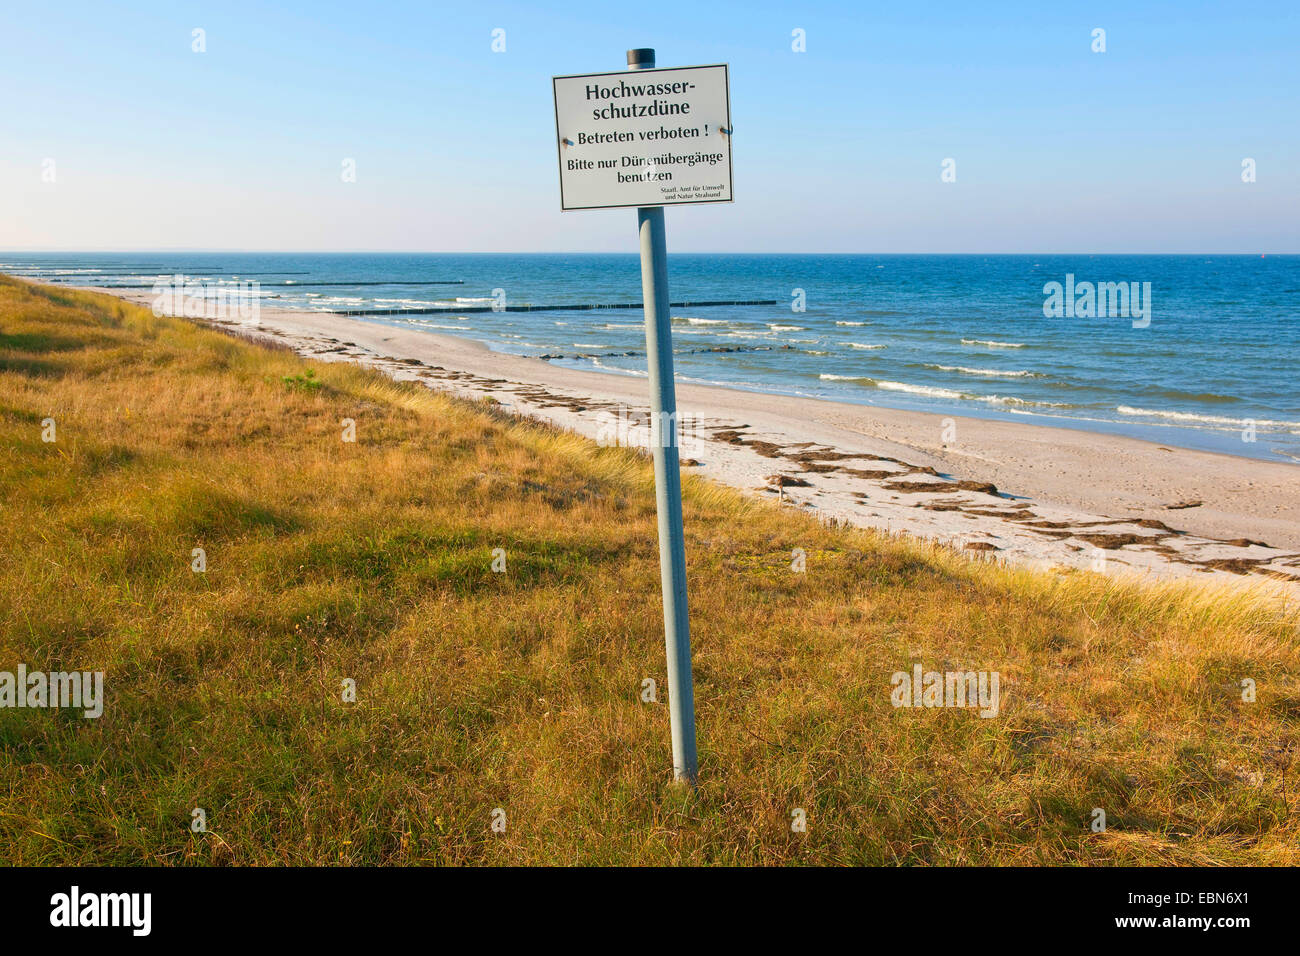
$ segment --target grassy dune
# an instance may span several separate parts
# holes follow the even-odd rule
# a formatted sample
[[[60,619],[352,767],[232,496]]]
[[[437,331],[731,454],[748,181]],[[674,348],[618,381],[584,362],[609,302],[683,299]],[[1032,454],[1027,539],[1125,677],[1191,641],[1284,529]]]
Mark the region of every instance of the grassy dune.
[[[671,784],[667,707],[640,700],[644,678],[665,682],[652,476],[647,460],[344,365],[319,365],[97,295],[0,281],[0,669],[104,670],[107,706],[97,721],[64,711],[0,709],[0,857],[7,864],[573,864],[921,864],[1300,863],[1295,748],[1300,735],[1300,616],[1252,595],[1011,570],[943,550],[840,528],[689,478],[684,482],[702,782],[695,793]],[[890,675],[920,662],[928,670],[990,670],[1001,674],[1001,713],[987,720],[970,710],[893,708]],[[193,808],[207,811],[208,832],[190,832]],[[806,810],[807,833],[791,832],[793,809]],[[790,570],[793,549],[807,552],[806,574]],[[1242,702],[1241,679],[1256,681],[1257,701]],[[494,807],[506,811],[506,832],[489,829]],[[193,548],[206,550],[207,571],[191,570]],[[355,420],[356,443],[341,441],[343,418]],[[1096,807],[1107,812],[1106,832],[1089,829]],[[506,573],[491,570],[494,548],[506,550]],[[342,701],[343,680],[356,680],[357,702]],[[55,419],[57,441],[41,441],[44,419]]]

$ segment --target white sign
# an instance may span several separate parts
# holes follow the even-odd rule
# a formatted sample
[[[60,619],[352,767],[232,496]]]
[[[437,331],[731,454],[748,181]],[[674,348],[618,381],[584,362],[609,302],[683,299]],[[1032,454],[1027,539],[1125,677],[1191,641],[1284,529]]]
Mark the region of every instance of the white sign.
[[[732,202],[731,130],[727,65],[713,65],[553,77],[562,206],[563,210]]]

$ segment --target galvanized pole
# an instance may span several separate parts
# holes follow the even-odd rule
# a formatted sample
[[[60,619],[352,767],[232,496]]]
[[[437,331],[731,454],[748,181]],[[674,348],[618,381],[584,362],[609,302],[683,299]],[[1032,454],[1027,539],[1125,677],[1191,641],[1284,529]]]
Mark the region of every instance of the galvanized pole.
[[[672,748],[675,779],[695,783],[698,774],[681,489],[666,252],[665,220],[663,207],[639,207],[638,216],[644,309],[646,324],[653,458],[656,490]],[[635,49],[627,51],[627,66],[633,70],[655,68],[654,49]]]

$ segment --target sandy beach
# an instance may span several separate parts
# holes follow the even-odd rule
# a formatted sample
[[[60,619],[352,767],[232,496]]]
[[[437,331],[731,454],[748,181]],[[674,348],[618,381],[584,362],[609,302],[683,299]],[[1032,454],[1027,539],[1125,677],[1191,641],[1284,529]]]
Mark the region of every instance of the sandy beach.
[[[1119,436],[1054,427],[889,409],[678,383],[683,466],[696,474],[838,521],[942,542],[977,555],[1043,568],[1074,568],[1151,577],[1238,581],[1300,594],[1300,466],[1190,450]],[[263,310],[257,325],[219,319],[207,321],[288,346],[319,361],[351,361],[468,398],[490,398],[511,410],[605,441],[644,445],[648,407],[645,378],[559,368],[545,361],[495,352],[472,340],[391,326],[325,312]],[[149,306],[150,292],[96,289]]]

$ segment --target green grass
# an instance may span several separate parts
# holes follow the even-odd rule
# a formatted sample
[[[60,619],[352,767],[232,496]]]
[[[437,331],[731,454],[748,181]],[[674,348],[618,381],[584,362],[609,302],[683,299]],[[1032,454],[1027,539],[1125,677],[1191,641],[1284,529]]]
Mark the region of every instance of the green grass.
[[[1046,575],[969,559],[946,549],[833,527],[690,477],[684,481],[701,775],[696,792],[671,784],[667,707],[640,702],[643,678],[665,683],[652,476],[648,460],[342,364],[307,369],[305,361],[102,296],[0,280],[0,669],[104,670],[107,706],[98,721],[51,710],[0,709],[0,859],[9,864],[673,864],[1117,864],[1298,863],[1294,794],[1300,697],[1297,615],[1248,592],[1134,585],[1085,574]],[[998,670],[1002,681],[1002,713],[892,708],[890,675],[920,662],[930,670]],[[189,832],[194,807],[207,810],[208,833]],[[1108,831],[1090,832],[1092,808],[1106,809]],[[807,811],[807,833],[791,832],[792,809]],[[1241,701],[1241,679],[1257,681],[1257,702]],[[792,549],[807,551],[807,573],[791,571]],[[489,830],[493,808],[506,811],[506,833]],[[207,572],[191,571],[192,549],[206,550]],[[492,572],[493,549],[506,550],[507,573]],[[41,441],[44,419],[56,420],[57,442]],[[342,701],[343,680],[356,680],[357,702]],[[343,419],[355,420],[356,442],[341,441]]]
[[[322,388],[324,383],[315,377],[315,370],[308,368],[305,373],[294,375],[285,375],[280,378],[288,387],[310,392]]]

